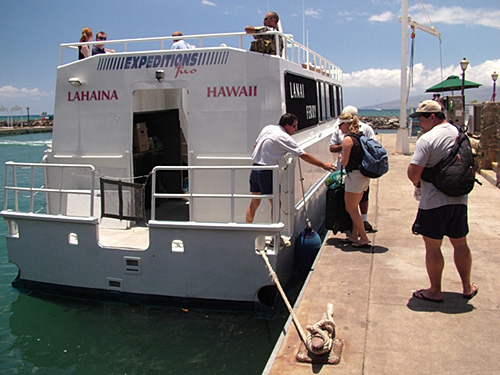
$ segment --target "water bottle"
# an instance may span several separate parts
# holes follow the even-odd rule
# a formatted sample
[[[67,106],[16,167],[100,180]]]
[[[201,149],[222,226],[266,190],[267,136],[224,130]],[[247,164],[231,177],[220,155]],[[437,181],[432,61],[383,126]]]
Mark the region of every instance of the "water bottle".
[[[417,186],[415,186],[414,193],[414,198],[418,201],[420,201],[421,195],[421,189],[420,184]]]

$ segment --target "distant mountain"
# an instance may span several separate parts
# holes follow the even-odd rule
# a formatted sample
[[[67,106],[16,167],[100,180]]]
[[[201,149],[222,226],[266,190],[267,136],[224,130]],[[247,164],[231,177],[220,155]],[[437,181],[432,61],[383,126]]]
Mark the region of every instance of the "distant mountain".
[[[479,102],[479,103],[490,100],[492,92],[492,87],[481,87],[479,88],[469,89],[465,91],[466,99],[466,103]],[[398,99],[396,100],[374,104],[362,107],[359,109],[371,109],[375,108],[386,109],[394,109],[400,107],[400,100]],[[409,108],[416,108],[421,100],[432,99],[433,93],[427,93],[423,95],[410,96],[407,106]],[[446,92],[441,94],[441,96],[451,95],[453,92]],[[454,94],[456,95],[460,95],[462,91],[455,91]],[[497,89],[497,99],[499,94]]]

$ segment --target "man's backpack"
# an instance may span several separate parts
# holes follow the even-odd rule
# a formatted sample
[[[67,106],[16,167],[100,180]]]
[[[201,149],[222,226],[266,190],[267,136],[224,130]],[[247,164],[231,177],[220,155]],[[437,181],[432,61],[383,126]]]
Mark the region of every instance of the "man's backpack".
[[[430,182],[439,190],[449,196],[461,196],[469,193],[473,189],[475,181],[481,184],[475,177],[476,169],[474,162],[474,158],[469,138],[461,128],[457,126],[459,133],[457,139],[450,153],[433,167],[428,167],[424,168],[421,178],[426,182]]]
[[[272,40],[268,38],[258,37],[256,40],[251,42],[250,51],[263,53],[266,54],[275,54],[275,50],[273,46]]]
[[[388,156],[386,151],[380,143],[375,139],[363,135],[353,134],[359,141],[364,153],[363,159],[359,168],[362,175],[371,178],[378,178],[388,172],[389,168]]]

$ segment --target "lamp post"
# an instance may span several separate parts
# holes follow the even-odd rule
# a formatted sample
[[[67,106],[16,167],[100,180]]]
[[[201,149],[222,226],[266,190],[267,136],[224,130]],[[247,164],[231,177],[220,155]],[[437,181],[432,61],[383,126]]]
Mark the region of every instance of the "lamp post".
[[[469,63],[469,61],[464,57],[462,61],[460,63],[461,68],[463,73],[462,74],[462,95],[464,98],[464,89],[465,75],[465,71],[468,67]],[[465,105],[465,100],[464,103]]]
[[[496,82],[498,78],[499,74],[495,71],[491,76],[493,81],[493,90],[492,94],[491,101],[496,101]]]
[[[28,117],[27,121],[27,125],[30,126],[30,120],[29,111],[30,107],[28,106],[26,107],[27,113],[27,119]]]
[[[460,65],[462,70],[462,85],[461,89],[462,99],[462,113],[460,117],[461,119],[461,125],[462,127],[465,123],[465,111],[466,107],[465,103],[465,87],[464,89],[465,83],[465,70],[468,68],[469,62],[464,56],[463,60],[460,61]]]

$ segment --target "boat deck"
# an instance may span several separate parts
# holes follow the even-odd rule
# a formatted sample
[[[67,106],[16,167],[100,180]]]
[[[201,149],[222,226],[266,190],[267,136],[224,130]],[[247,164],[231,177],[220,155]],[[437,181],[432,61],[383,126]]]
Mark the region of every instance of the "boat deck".
[[[149,244],[149,229],[145,223],[137,222],[128,229],[114,229],[99,227],[99,243],[104,247],[112,247],[128,249],[139,249],[144,250],[148,248]],[[156,220],[189,221],[188,201],[181,199],[168,199],[170,200],[160,199],[156,208]],[[151,218],[151,211],[149,208],[145,213],[147,219]]]
[[[279,341],[264,374],[458,374],[491,374],[500,372],[500,359],[498,352],[500,293],[497,278],[500,257],[498,249],[500,214],[500,190],[479,175],[482,186],[477,185],[469,197],[469,228],[468,242],[473,254],[472,281],[480,287],[478,295],[469,301],[461,297],[461,284],[453,262],[453,251],[448,239],[443,242],[443,252],[446,263],[443,276],[444,303],[433,303],[412,298],[412,291],[429,287],[424,261],[425,250],[422,238],[410,233],[417,209],[417,202],[413,197],[413,187],[406,178],[406,169],[411,157],[407,155],[395,155],[396,134],[382,134],[382,142],[390,154],[390,170],[387,175],[371,182],[369,221],[378,228],[378,233],[369,235],[374,247],[360,251],[341,243],[342,234],[329,232],[295,309],[299,321],[303,328],[320,320],[329,302],[333,304],[337,338],[345,341],[339,365],[323,365],[297,362],[295,358],[301,344],[295,326],[289,322],[286,329],[286,336]]]

